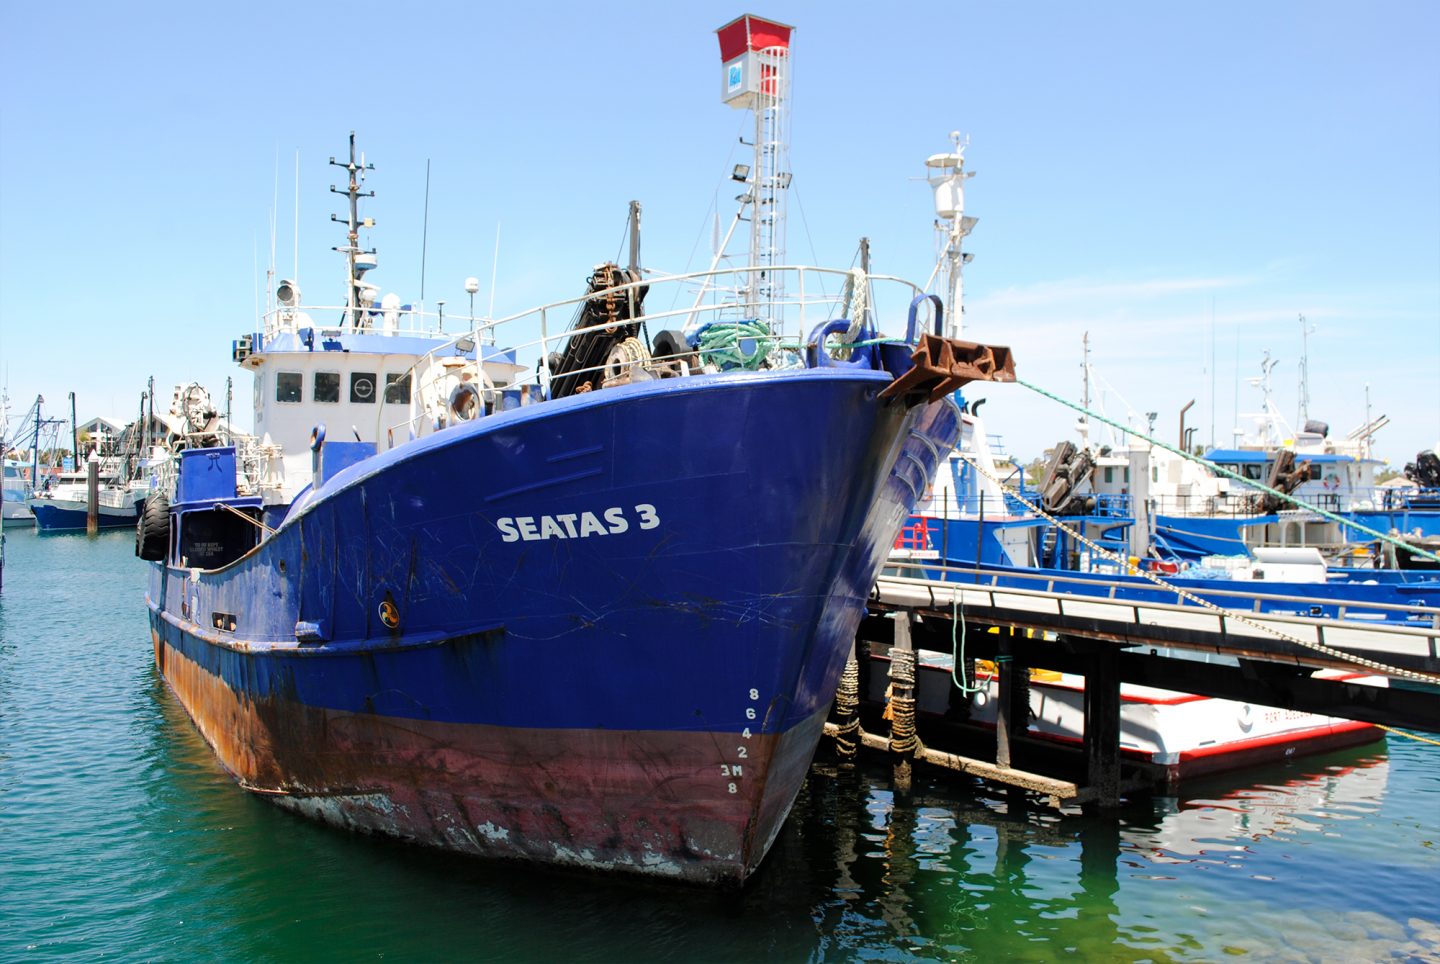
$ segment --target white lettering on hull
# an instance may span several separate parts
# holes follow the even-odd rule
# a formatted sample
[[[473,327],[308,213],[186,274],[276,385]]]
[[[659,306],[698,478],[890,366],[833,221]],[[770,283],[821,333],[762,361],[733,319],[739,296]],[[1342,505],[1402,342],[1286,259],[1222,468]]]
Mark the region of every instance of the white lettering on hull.
[[[602,510],[535,516],[501,517],[494,522],[504,542],[537,541],[552,539],[570,539],[623,534],[631,529],[631,520],[624,507],[616,506]],[[655,505],[639,504],[631,510],[636,527],[641,530],[655,529],[661,524]]]

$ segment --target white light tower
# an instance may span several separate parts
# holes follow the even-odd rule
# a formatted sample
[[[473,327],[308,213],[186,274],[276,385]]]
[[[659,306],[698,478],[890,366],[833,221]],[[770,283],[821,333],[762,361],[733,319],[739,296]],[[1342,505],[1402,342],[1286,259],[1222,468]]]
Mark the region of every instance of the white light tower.
[[[754,161],[747,172],[737,166],[735,178],[748,186],[744,198],[750,210],[751,234],[746,299],[758,316],[773,315],[773,304],[783,300],[783,281],[768,269],[785,264],[785,195],[792,176],[788,170],[788,137],[789,49],[793,27],[747,14],[717,29],[722,63],[722,101],[733,107],[754,112]]]
[[[948,338],[959,338],[963,325],[963,265],[973,257],[962,252],[962,241],[978,222],[977,218],[964,216],[964,181],[975,174],[964,171],[964,153],[966,145],[958,132],[951,132],[954,151],[929,156],[925,162],[931,173],[926,177],[934,191],[938,256],[936,267],[931,277],[932,283],[936,273],[943,272],[946,293],[945,306],[947,318],[945,333]]]

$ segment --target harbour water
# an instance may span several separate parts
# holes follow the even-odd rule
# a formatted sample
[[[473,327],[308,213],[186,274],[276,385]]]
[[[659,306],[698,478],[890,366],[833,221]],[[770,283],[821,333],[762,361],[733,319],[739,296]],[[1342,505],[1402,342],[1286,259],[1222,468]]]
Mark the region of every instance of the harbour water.
[[[1267,960],[1440,960],[1440,747],[1401,738],[1187,786],[1182,797],[1154,797],[1110,819],[1061,816],[1037,807],[1010,809],[1004,792],[919,769],[911,804],[893,808],[885,769],[816,765],[768,862],[743,893],[727,895],[588,877],[547,874],[420,851],[315,825],[244,793],[223,772],[153,668],[143,604],[144,566],[132,556],[132,534],[47,535],[11,530],[0,607],[0,961],[106,956],[121,959],[687,960],[1018,959],[1214,960],[1235,956]]]

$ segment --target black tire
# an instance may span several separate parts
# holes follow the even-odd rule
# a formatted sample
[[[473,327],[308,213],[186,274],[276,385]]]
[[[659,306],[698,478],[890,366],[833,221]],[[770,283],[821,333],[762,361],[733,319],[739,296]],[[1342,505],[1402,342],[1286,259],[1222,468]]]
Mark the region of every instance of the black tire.
[[[154,494],[147,499],[137,523],[136,554],[139,558],[150,561],[163,561],[168,553],[170,535],[170,516],[168,499],[162,494]]]

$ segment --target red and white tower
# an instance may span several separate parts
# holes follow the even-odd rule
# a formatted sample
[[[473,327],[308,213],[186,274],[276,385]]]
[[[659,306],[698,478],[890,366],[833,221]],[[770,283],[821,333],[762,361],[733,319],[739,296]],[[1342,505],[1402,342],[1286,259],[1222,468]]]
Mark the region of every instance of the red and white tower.
[[[747,186],[741,209],[750,208],[751,231],[748,279],[744,298],[758,315],[773,315],[773,305],[783,300],[782,278],[769,270],[785,263],[785,196],[791,177],[788,167],[788,110],[791,26],[746,14],[717,29],[722,63],[722,101],[733,107],[754,112],[754,164],[737,166],[734,178]]]

